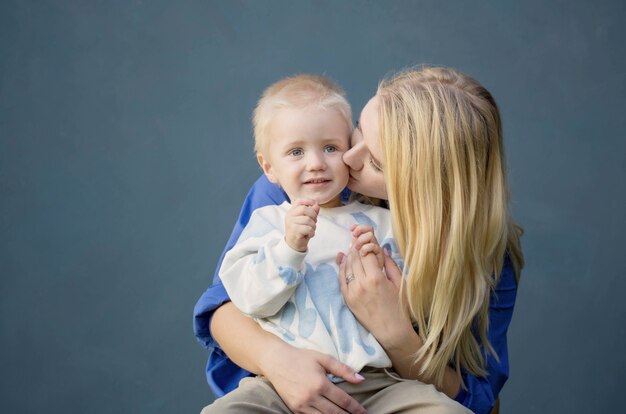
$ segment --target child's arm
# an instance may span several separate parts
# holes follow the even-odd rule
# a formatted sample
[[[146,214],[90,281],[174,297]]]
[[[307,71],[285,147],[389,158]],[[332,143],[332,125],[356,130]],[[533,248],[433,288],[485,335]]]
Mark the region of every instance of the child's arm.
[[[240,378],[235,378],[224,388],[224,382],[214,381],[212,377],[226,377],[230,375],[234,377],[235,367],[230,371],[220,364],[219,358],[224,358],[221,352],[214,352],[215,348],[220,346],[215,342],[210,330],[210,323],[216,309],[226,302],[231,301],[219,277],[219,272],[224,256],[235,244],[240,237],[241,233],[249,221],[252,214],[256,209],[270,205],[279,205],[288,200],[287,196],[277,185],[270,182],[265,175],[261,175],[250,189],[246,197],[237,220],[227,243],[220,257],[215,270],[212,283],[200,297],[194,307],[193,318],[193,327],[197,340],[205,347],[212,351],[207,370],[207,379],[213,390],[217,395],[223,395],[227,391],[235,387],[238,383]],[[232,362],[226,359],[225,364],[229,364]],[[246,375],[242,371],[239,375]]]
[[[255,211],[237,243],[225,256],[220,271],[220,277],[233,303],[244,313],[257,318],[269,317],[277,313],[293,294],[295,290],[304,277],[305,269],[304,260],[306,253],[297,251],[288,244],[282,232],[282,227],[279,223],[283,220],[279,207],[267,207]]]

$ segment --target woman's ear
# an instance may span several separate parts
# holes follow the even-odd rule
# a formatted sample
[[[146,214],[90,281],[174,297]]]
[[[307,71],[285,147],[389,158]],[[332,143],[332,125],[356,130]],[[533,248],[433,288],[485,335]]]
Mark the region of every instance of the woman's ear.
[[[278,180],[276,178],[273,173],[271,164],[265,158],[261,153],[257,153],[257,160],[264,173],[270,182],[277,184],[278,184]]]

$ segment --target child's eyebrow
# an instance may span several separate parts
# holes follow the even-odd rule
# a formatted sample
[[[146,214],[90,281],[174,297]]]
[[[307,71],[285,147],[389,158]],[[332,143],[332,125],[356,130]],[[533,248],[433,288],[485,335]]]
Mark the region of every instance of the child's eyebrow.
[[[282,147],[283,146],[286,147],[301,146],[307,142],[306,140],[300,139],[293,139],[283,143]]]
[[[346,138],[346,137],[338,135],[339,136],[331,136],[325,137],[322,141],[324,144],[329,143],[337,142],[338,141],[342,142],[347,139]],[[348,138],[347,138],[348,140],[350,139]]]

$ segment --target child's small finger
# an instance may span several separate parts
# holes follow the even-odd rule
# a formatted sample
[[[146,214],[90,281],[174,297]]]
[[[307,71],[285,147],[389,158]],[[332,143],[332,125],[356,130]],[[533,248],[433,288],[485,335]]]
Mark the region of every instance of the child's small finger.
[[[363,224],[357,224],[352,230],[353,236],[358,237],[362,234],[368,232],[372,232],[373,234],[373,228],[371,225]]]
[[[299,234],[307,238],[312,238],[315,234],[315,229],[310,226],[306,225],[298,225],[297,229],[298,233]]]
[[[315,201],[315,202],[311,207],[314,211],[316,215],[319,213],[320,209],[320,207],[317,201]]]
[[[355,240],[353,244],[356,250],[357,250],[361,249],[364,244],[376,242],[374,235],[370,232],[362,234]]]
[[[371,242],[376,240],[374,234],[371,232],[367,232],[362,234],[358,237],[358,240],[363,243],[367,242]]]
[[[315,200],[307,198],[298,198],[291,204],[293,205],[312,206],[316,204]]]
[[[295,208],[294,214],[300,216],[305,216],[309,217],[314,220],[318,219],[317,218],[317,213],[312,207],[304,205],[300,205]]]
[[[372,243],[368,243],[368,244],[363,245],[359,251],[362,257],[365,256],[370,253],[378,254],[380,251],[380,247],[376,244]]]
[[[305,225],[315,227],[316,225],[316,221],[312,218],[310,216],[302,215],[301,216],[297,216],[293,218],[293,222],[294,224]]]

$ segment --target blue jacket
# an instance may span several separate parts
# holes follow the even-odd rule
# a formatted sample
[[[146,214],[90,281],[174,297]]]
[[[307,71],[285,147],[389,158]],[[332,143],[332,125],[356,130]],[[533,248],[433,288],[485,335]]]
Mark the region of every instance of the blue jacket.
[[[218,274],[224,255],[235,244],[254,210],[260,207],[272,204],[278,205],[287,200],[287,195],[277,186],[268,181],[265,176],[261,176],[253,185],[244,202],[241,212],[217,266],[212,285],[204,292],[194,307],[194,332],[199,342],[210,351],[206,369],[207,381],[214,394],[219,397],[236,388],[240,380],[252,374],[239,367],[229,359],[211,335],[210,324],[213,313],[219,306],[230,300],[223,286]],[[507,255],[499,283],[491,294],[489,312],[489,339],[499,358],[499,362],[491,355],[487,357],[487,370],[489,375],[485,378],[477,377],[464,373],[463,378],[467,389],[461,389],[456,400],[476,413],[488,413],[492,407],[509,374],[507,339],[506,334],[512,317],[517,291],[517,284],[512,264]]]

